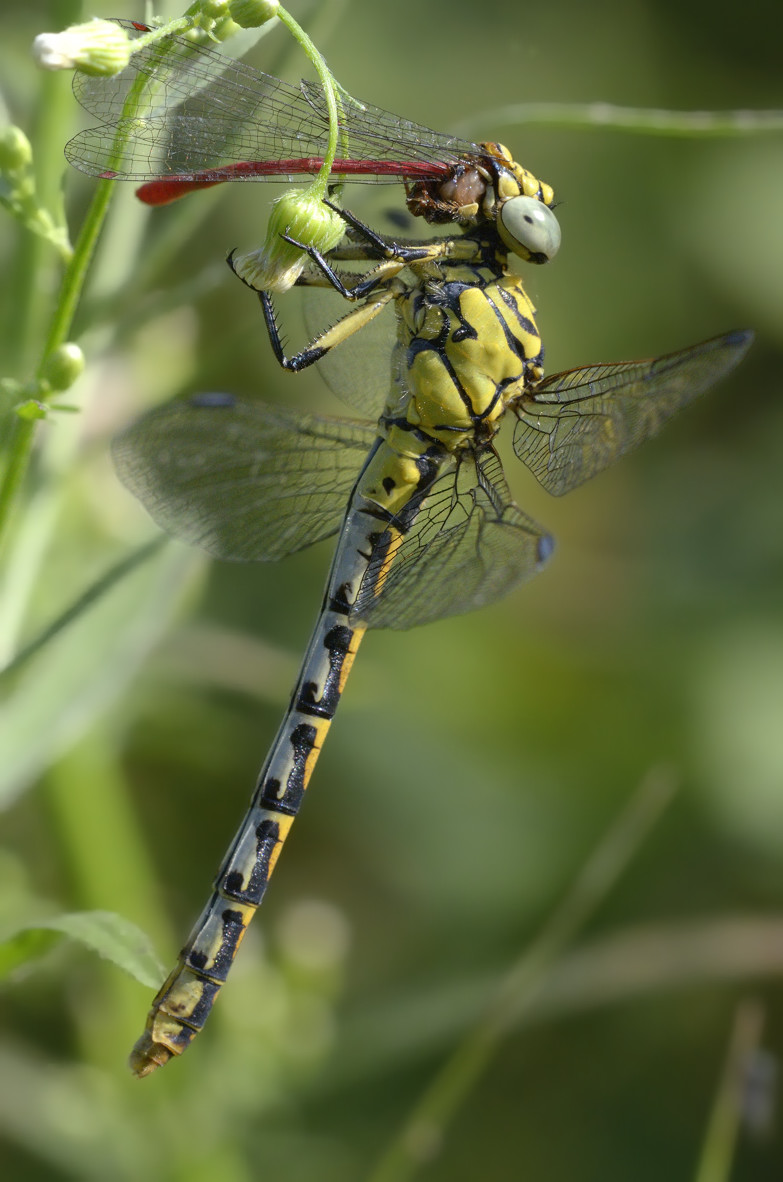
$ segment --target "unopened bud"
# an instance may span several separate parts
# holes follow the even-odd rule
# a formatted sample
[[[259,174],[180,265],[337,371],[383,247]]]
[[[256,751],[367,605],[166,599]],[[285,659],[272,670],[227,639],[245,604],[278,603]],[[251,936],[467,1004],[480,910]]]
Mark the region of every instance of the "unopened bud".
[[[234,258],[232,264],[235,271],[247,284],[257,290],[283,292],[293,286],[307,262],[307,256],[302,247],[313,247],[323,254],[334,248],[344,236],[345,223],[337,213],[324,204],[320,197],[308,190],[290,190],[278,199],[273,207],[263,248]],[[284,241],[283,235],[293,238],[299,245]]]
[[[46,360],[41,375],[52,391],[63,391],[71,387],[76,381],[84,370],[85,362],[84,356],[79,346],[72,342],[66,342],[53,351]]]
[[[96,19],[80,25],[73,26],[60,33],[44,33],[37,36],[33,44],[33,55],[40,66],[46,69],[76,69],[89,75],[102,76],[111,76],[120,72],[129,62],[133,46],[123,29],[114,22]]]
[[[244,28],[251,28],[260,26],[276,16],[279,5],[279,0],[229,0],[229,9],[231,17],[236,24]]]
[[[20,173],[32,163],[32,148],[26,135],[20,128],[10,124],[0,132],[0,170],[7,173]]]
[[[229,15],[229,0],[202,0],[199,9],[198,17],[206,17],[214,20],[223,19]]]

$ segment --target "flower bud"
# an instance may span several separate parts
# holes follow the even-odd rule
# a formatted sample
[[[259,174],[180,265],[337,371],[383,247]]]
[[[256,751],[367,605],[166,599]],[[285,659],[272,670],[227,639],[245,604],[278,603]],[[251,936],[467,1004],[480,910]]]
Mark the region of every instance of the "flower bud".
[[[41,376],[52,391],[64,391],[74,384],[84,370],[85,364],[84,356],[79,346],[72,342],[66,342],[53,351],[46,359]]]
[[[24,171],[32,162],[32,148],[28,139],[25,134],[20,128],[13,125],[9,125],[0,131],[0,171],[7,173],[18,173]]]
[[[38,64],[45,69],[76,69],[89,75],[110,76],[119,73],[129,62],[133,46],[123,29],[114,22],[96,19],[80,25],[72,26],[60,33],[44,33],[37,36],[33,44],[33,54]]]
[[[228,16],[229,4],[229,0],[202,0],[199,9],[199,16],[204,16],[213,20],[223,19]]]
[[[301,248],[311,246],[324,253],[334,248],[344,236],[345,224],[340,216],[332,210],[311,190],[294,189],[285,193],[274,203],[263,248],[240,256],[234,256],[232,265],[236,273],[250,286],[257,290],[283,292],[293,286],[307,262],[307,256]],[[281,235],[288,235],[302,246],[297,246],[285,241]]]
[[[279,0],[229,0],[229,9],[231,17],[236,24],[244,28],[258,27],[276,16],[279,5]]]

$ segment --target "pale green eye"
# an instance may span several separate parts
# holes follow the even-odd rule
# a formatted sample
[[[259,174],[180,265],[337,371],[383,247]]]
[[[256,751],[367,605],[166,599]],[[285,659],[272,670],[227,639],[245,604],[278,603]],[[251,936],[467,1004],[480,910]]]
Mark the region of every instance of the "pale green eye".
[[[524,196],[511,197],[502,206],[499,213],[499,230],[505,244],[515,253],[534,262],[543,262],[551,260],[559,249],[561,238],[559,223],[552,210],[536,198]]]

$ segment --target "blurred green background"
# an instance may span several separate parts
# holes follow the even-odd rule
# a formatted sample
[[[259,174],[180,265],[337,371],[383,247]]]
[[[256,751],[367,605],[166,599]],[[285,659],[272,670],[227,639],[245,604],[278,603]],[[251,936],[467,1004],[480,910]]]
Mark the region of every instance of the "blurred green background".
[[[731,1175],[735,1182],[780,1182],[783,1160],[773,1083],[783,1042],[783,414],[779,373],[783,335],[783,159],[780,135],[693,139],[500,123],[492,110],[537,100],[705,110],[782,108],[780,13],[772,5],[628,0],[469,3],[465,0],[316,5],[290,0],[292,13],[315,34],[339,81],[358,97],[471,139],[498,138],[557,192],[564,247],[553,266],[529,274],[550,370],[669,351],[733,327],[755,327],[759,340],[739,372],[674,422],[660,439],[563,501],[549,500],[507,450],[507,476],[521,505],[558,537],[557,557],[536,581],[491,610],[407,634],[373,633],[365,643],[300,819],[210,1025],[184,1059],[140,1084],[126,1074],[123,1058],[142,1026],[151,991],[67,943],[3,985],[0,1054],[0,1168],[6,1179],[313,1179],[338,1182],[366,1178],[439,1065],[465,1034],[644,775],[663,763],[682,781],[676,800],[518,1030],[511,1032],[421,1175],[427,1179],[616,1182],[694,1179],[738,1006],[753,997],[765,1018]],[[195,919],[279,721],[319,600],[331,549],[325,544],[275,567],[218,566],[173,543],[129,577],[11,679],[2,717],[0,912],[8,924],[62,910],[115,910],[149,932],[167,965]],[[336,414],[346,412],[312,372],[292,379],[271,362],[257,303],[224,267],[225,253],[260,243],[273,188],[230,185],[150,215],[124,186],[117,194],[78,323],[89,369],[68,397],[84,411],[47,422],[24,511],[8,550],[2,637],[26,642],[153,529],[110,470],[108,438],[145,407],[188,391],[218,389]],[[71,98],[68,75],[40,76],[27,54],[33,35],[84,17],[79,5],[31,3],[5,14],[0,83],[10,120],[59,144],[88,122]],[[2,374],[25,379],[33,368],[60,272],[51,252],[5,216],[0,225]],[[344,203],[377,225],[402,202],[395,186],[352,186]],[[252,63],[298,76],[303,64],[279,32],[251,51]],[[69,171],[63,183],[74,234],[95,183]],[[61,170],[60,148],[42,168],[44,197],[55,201]],[[116,1],[94,15],[143,18],[142,7]]]

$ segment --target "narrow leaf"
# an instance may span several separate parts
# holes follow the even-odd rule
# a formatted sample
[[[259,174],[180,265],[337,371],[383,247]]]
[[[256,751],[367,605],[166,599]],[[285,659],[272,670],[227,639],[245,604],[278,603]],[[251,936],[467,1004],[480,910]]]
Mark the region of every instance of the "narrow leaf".
[[[60,935],[78,943],[112,962],[147,987],[157,988],[163,976],[163,969],[154,952],[146,934],[123,916],[107,911],[70,912],[44,919],[17,929],[0,942],[0,980],[4,979],[20,966],[40,958],[53,946]]]

